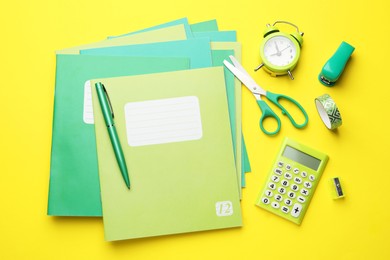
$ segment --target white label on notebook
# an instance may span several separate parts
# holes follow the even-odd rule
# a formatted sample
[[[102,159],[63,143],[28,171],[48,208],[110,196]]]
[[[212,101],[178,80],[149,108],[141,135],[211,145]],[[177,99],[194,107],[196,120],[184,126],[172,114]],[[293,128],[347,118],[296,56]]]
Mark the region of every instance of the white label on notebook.
[[[92,95],[91,84],[89,80],[85,82],[84,87],[84,98],[83,115],[83,119],[84,123],[89,124],[94,124],[93,104],[92,103]]]
[[[233,205],[231,201],[220,201],[222,202],[217,202],[215,205],[216,211],[216,215],[219,216],[231,216],[233,213]]]
[[[201,139],[202,135],[202,126],[200,112],[199,101],[196,96],[188,96],[184,97],[126,103],[125,107],[125,115],[127,135],[128,144],[131,146],[140,146],[178,142]]]

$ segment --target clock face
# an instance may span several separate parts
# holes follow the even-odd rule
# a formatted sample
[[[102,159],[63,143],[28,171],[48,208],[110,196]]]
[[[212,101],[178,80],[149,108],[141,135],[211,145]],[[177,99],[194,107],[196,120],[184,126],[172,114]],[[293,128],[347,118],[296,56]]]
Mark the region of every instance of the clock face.
[[[271,38],[265,43],[264,48],[264,56],[270,64],[277,66],[287,66],[293,62],[297,54],[296,46],[289,38],[281,36],[276,36]]]

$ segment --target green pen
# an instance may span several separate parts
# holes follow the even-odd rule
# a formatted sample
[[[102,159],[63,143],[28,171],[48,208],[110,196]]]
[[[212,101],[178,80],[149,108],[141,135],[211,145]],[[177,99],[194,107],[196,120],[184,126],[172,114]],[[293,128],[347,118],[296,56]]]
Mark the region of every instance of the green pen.
[[[122,150],[117,132],[115,127],[114,120],[114,115],[112,107],[106,90],[104,86],[101,82],[95,83],[95,85],[100,105],[102,112],[108,131],[111,142],[120,171],[128,189],[130,189],[130,182],[124,155]]]

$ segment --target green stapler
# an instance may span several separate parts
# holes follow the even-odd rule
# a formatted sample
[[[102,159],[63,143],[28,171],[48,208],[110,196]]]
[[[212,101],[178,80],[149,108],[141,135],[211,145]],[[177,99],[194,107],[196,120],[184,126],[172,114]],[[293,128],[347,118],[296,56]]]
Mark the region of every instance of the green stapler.
[[[333,55],[326,63],[323,67],[318,77],[320,82],[324,85],[329,87],[330,86],[334,86],[335,82],[339,79],[345,67],[347,62],[352,54],[355,48],[349,44],[343,41],[340,45],[337,50]]]

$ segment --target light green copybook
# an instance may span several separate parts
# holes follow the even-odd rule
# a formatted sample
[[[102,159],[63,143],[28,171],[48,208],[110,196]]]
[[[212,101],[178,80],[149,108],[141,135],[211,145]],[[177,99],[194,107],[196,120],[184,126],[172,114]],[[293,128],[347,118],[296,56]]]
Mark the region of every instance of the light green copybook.
[[[190,68],[198,68],[211,67],[212,63],[210,45],[210,41],[206,38],[202,38],[198,39],[194,39],[178,41],[171,41],[155,43],[118,46],[112,47],[87,49],[80,51],[80,54],[93,55],[122,56],[145,57],[185,57],[190,59]]]
[[[241,83],[238,79],[234,78],[234,85],[235,111],[236,138],[236,165],[238,173],[239,179],[239,186],[243,188],[243,181],[245,176],[242,163],[243,161],[242,138],[241,121],[242,116],[241,113]],[[237,60],[241,61],[242,57],[242,48],[240,42],[211,42],[211,48],[213,52],[218,51],[233,51],[235,56]],[[231,76],[233,75],[229,72],[225,72]]]
[[[238,186],[236,177],[223,67],[212,67],[199,69],[126,77],[100,79],[91,81],[92,87],[97,82],[102,82],[107,90],[115,116],[115,124],[127,164],[131,186],[130,190],[126,187],[117,164],[102,113],[95,113],[95,130],[97,143],[98,159],[105,237],[109,241],[218,229],[242,226],[242,222]],[[93,111],[101,111],[95,88],[93,88]]]
[[[185,28],[183,24],[173,26],[144,32],[116,38],[108,39],[98,42],[65,49],[56,51],[56,54],[79,54],[79,51],[85,49],[98,48],[105,47],[120,46],[134,44],[141,44],[159,42],[172,41],[187,40],[186,32]]]
[[[90,79],[97,78],[136,75],[148,73],[171,71],[189,68],[189,60],[185,58],[119,57],[80,55],[57,55],[56,66],[56,81],[54,102],[52,144],[51,155],[49,196],[48,201],[48,215],[61,216],[102,216],[100,193],[93,114],[91,95],[91,87],[88,83]]]
[[[111,39],[113,39],[119,37],[127,36],[139,33],[141,33],[156,30],[172,26],[179,25],[183,25],[186,33],[187,38],[189,39],[193,38],[192,31],[192,27],[189,25],[188,20],[186,17],[179,19],[171,21],[161,24],[157,25],[147,28],[132,32],[124,34],[117,36],[110,36],[106,38]]]

